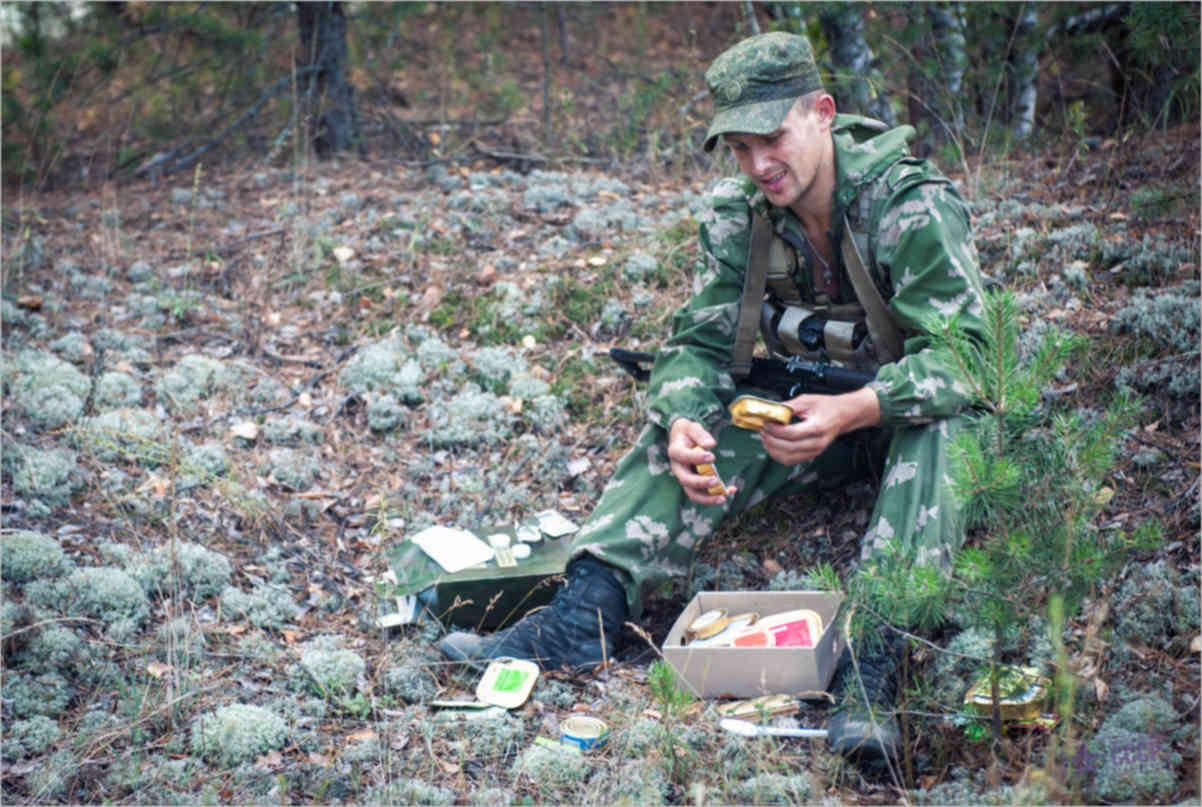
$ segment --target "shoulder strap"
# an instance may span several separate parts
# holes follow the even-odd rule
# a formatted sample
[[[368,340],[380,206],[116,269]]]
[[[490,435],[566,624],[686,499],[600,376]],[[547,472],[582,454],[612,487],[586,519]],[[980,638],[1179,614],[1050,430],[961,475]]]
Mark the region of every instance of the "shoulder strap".
[[[895,361],[903,355],[903,341],[899,330],[888,313],[885,303],[869,274],[865,266],[849,222],[845,215],[842,249],[843,260],[857,297],[866,312],[868,329],[876,349],[878,361],[883,364]]]
[[[761,308],[766,285],[771,244],[773,237],[772,223],[768,217],[752,212],[752,225],[742,298],[741,297],[731,373],[737,379],[746,377],[750,371],[756,338],[759,328]]]

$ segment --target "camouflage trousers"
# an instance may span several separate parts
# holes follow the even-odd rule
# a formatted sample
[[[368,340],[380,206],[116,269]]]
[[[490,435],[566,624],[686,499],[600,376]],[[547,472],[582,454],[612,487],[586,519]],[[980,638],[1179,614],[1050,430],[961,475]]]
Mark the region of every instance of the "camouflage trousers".
[[[794,466],[782,466],[768,456],[756,432],[727,425],[716,434],[715,466],[721,479],[739,489],[721,506],[701,506],[690,501],[669,468],[666,431],[648,424],[629,453],[619,463],[598,504],[574,539],[572,557],[590,554],[624,571],[631,618],[640,616],[645,594],[670,579],[687,575],[699,549],[722,521],[773,496],[840,489],[859,479],[879,477],[881,488],[860,549],[862,562],[896,550],[913,562],[948,567],[964,536],[962,509],[949,485],[949,446],[968,419],[959,416],[925,425],[892,429],[872,428],[839,437],[819,458]]]

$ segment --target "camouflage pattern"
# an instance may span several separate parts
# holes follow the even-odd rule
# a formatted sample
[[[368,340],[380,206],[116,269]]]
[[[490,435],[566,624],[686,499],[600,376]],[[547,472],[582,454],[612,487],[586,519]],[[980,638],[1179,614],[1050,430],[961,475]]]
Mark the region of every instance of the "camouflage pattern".
[[[573,555],[591,554],[627,572],[630,614],[638,616],[644,594],[667,579],[687,573],[697,550],[723,519],[774,495],[838,488],[875,471],[880,473],[880,491],[861,549],[865,560],[896,550],[913,562],[946,565],[963,540],[963,518],[948,478],[948,446],[966,423],[967,392],[930,348],[920,326],[932,313],[959,314],[966,333],[980,338],[983,291],[966,206],[949,181],[928,162],[908,157],[906,142],[914,133],[909,126],[880,133],[863,119],[839,115],[833,132],[837,167],[833,244],[838,255],[842,237],[857,237],[870,272],[905,339],[905,356],[880,368],[872,386],[881,402],[882,426],[843,436],[817,459],[787,468],[769,458],[756,433],[730,426],[726,407],[740,391],[729,374],[754,208],[770,217],[779,231],[802,229],[792,211],[769,206],[751,182],[731,178],[717,184],[700,222],[701,255],[694,276],[694,297],[675,314],[672,336],[658,355],[650,380],[648,406],[650,424],[621,463],[593,513],[574,541]],[[667,431],[679,416],[701,422],[718,440],[715,465],[721,478],[739,489],[723,506],[700,506],[689,501],[668,466]],[[795,278],[802,300],[815,300],[813,273],[802,249]],[[855,296],[840,259],[840,289],[844,302]],[[845,212],[853,232],[842,232]]]
[[[714,104],[714,116],[707,132],[704,148],[707,152],[713,149],[718,136],[727,132],[770,133],[778,128],[789,110],[800,96],[823,88],[809,40],[801,36],[779,32],[774,32],[751,37],[736,44],[720,55],[704,75]]]

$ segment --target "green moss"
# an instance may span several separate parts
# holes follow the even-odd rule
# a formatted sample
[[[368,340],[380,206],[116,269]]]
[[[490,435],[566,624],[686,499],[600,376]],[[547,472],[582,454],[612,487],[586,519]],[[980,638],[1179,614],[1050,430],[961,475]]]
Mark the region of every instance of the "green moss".
[[[143,390],[141,384],[128,374],[122,372],[110,371],[101,375],[97,382],[95,397],[95,404],[98,409],[136,407],[140,405],[143,397]]]
[[[268,456],[268,460],[263,469],[267,477],[294,490],[302,491],[308,489],[319,474],[320,465],[317,459],[309,452],[287,448],[280,448],[271,450]]]
[[[31,498],[31,515],[48,515],[51,508],[69,505],[71,494],[80,486],[79,473],[75,454],[69,450],[55,448],[44,450],[11,442],[6,448],[6,462],[12,469],[13,489],[17,494]]]
[[[122,569],[111,567],[89,567],[76,570],[64,579],[58,588],[63,597],[63,607],[68,615],[98,619],[111,625],[128,621],[136,625],[141,623],[149,613],[149,602],[142,588],[132,576]]]
[[[319,694],[324,695],[335,693],[349,692],[357,688],[357,679],[364,673],[366,666],[364,661],[358,654],[342,648],[339,641],[330,637],[320,637],[304,645],[301,657],[301,667],[306,671],[317,688]]]
[[[0,577],[7,581],[21,583],[40,577],[55,577],[64,573],[70,565],[61,546],[56,539],[41,533],[25,530],[19,530],[0,536]]]
[[[57,672],[45,672],[37,675],[14,673],[10,671],[5,675],[4,699],[12,705],[12,713],[20,719],[37,715],[55,717],[65,711],[75,693],[75,689],[64,676]]]
[[[85,418],[73,433],[80,444],[92,450],[98,459],[104,462],[134,461],[146,467],[155,467],[168,461],[170,453],[170,437],[162,419],[146,409],[125,408],[111,410],[90,418]]]
[[[273,712],[258,706],[243,704],[232,704],[199,716],[193,723],[191,734],[191,746],[194,752],[215,763],[227,767],[232,767],[244,762],[250,762],[269,750],[282,748],[288,735],[288,727],[284,720]]]
[[[296,618],[298,610],[290,592],[283,586],[269,583],[257,584],[249,595],[232,586],[227,586],[220,595],[220,602],[223,613],[230,618],[245,618],[258,627],[281,628]]]
[[[232,570],[229,560],[222,554],[190,542],[180,542],[173,548],[167,544],[155,548],[143,562],[132,559],[128,568],[145,592],[169,595],[177,591],[186,598],[198,601],[221,593],[228,583]]]

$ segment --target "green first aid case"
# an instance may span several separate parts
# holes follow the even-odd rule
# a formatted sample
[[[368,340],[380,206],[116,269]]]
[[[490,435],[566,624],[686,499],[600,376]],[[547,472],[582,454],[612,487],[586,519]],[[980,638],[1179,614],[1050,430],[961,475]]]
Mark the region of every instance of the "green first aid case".
[[[434,597],[426,597],[435,616],[446,624],[464,628],[494,630],[516,621],[531,609],[548,603],[561,584],[570,555],[571,535],[552,539],[545,535],[538,541],[529,543],[530,556],[517,561],[515,566],[498,566],[496,560],[448,574],[418,546],[407,539],[389,550],[390,566],[397,580],[396,595],[418,595],[433,586]],[[483,541],[497,534],[508,535],[512,547],[518,544],[515,527],[487,528],[474,531]]]

